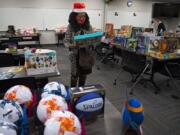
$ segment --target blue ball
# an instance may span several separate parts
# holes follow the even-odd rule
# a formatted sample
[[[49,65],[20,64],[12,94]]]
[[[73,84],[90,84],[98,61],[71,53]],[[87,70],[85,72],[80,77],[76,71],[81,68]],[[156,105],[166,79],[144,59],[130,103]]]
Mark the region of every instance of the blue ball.
[[[144,119],[143,107],[140,101],[136,99],[132,98],[134,99],[130,99],[126,104],[123,109],[122,114],[123,123],[127,126],[130,127],[134,128],[138,127],[137,128],[143,123]]]
[[[101,112],[104,105],[104,102],[102,96],[100,94],[93,92],[94,93],[89,93],[82,96],[78,99],[76,103],[74,109],[75,107],[75,113],[78,117],[82,117],[83,115],[86,119],[88,117],[95,116],[100,112]]]

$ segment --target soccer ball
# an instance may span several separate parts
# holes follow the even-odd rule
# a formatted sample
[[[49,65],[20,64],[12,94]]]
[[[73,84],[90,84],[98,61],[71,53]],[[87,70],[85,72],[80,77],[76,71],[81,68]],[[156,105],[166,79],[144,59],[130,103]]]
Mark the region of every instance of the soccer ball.
[[[38,105],[37,110],[37,116],[40,121],[44,123],[47,119],[51,117],[51,113],[54,111],[61,110],[67,110],[68,108],[67,104],[64,98],[63,98],[59,96],[53,95],[49,95],[48,97],[41,99],[41,100]]]
[[[55,111],[57,112],[53,112],[51,118],[46,121],[45,126],[44,135],[80,135],[81,133],[81,125],[79,119],[78,120],[77,116],[72,113],[68,111]]]
[[[15,124],[9,122],[3,121],[5,120],[0,120],[0,135],[17,135],[17,131],[16,133],[17,129],[17,128]]]
[[[32,99],[33,97],[30,89],[27,87],[23,85],[16,85],[7,90],[7,92],[5,94],[4,99],[6,99],[16,101],[20,104],[26,104],[28,106],[32,103]]]
[[[42,98],[49,96],[51,94],[57,95],[61,96],[65,98],[67,97],[67,92],[65,87],[62,83],[54,82],[50,82],[48,83],[44,86],[43,91],[41,95]]]
[[[0,118],[6,120],[6,121],[14,123],[18,121],[22,121],[23,117],[23,112],[21,108],[21,107],[18,102],[14,101],[6,100],[0,100]]]

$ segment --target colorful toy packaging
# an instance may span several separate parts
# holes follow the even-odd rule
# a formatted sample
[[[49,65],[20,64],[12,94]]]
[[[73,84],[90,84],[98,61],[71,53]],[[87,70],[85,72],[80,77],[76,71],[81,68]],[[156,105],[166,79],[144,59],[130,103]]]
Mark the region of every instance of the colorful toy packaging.
[[[126,37],[116,36],[114,38],[114,43],[121,44],[119,45],[123,48],[125,48],[127,40],[127,38]]]
[[[126,48],[133,51],[137,51],[136,50],[138,46],[138,42],[137,39],[128,39],[127,41]]]
[[[25,53],[25,63],[26,71],[28,75],[33,75],[47,73],[52,73],[57,72],[57,63],[56,52],[55,50],[41,49],[37,49],[32,52],[33,51],[27,50]]]
[[[119,33],[122,37],[123,36],[130,38],[132,33],[132,25],[123,25],[122,24],[121,29]]]

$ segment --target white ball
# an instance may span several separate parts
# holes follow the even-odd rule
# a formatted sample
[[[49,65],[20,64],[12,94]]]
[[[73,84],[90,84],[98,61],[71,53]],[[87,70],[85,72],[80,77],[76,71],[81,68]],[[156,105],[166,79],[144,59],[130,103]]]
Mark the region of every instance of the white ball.
[[[0,123],[0,135],[17,135],[17,131],[16,133],[17,128],[15,124],[7,122],[1,120]]]
[[[12,123],[19,121],[17,120],[22,120],[23,116],[23,112],[21,107],[18,102],[7,100],[0,100],[0,118],[5,120],[9,122],[13,122]]]
[[[53,95],[49,95],[48,97],[41,99],[41,100],[38,105],[37,110],[37,116],[40,121],[44,123],[47,119],[51,117],[51,113],[54,111],[61,110],[67,110],[68,108],[68,106],[64,98],[63,98],[59,96]]]
[[[81,135],[81,125],[79,120],[76,115],[75,115],[72,113],[68,111],[57,111],[52,113],[52,117],[46,121],[45,125],[44,134],[45,135],[62,135],[60,134],[65,135]]]
[[[5,94],[4,98],[9,100],[13,100],[19,102],[21,104],[30,104],[28,103],[32,102],[32,95],[31,90],[27,87],[23,85],[16,85],[12,87],[8,90],[7,91]]]
[[[62,83],[54,82],[50,82],[48,83],[44,86],[43,91],[41,95],[42,98],[49,96],[51,94],[58,95],[64,97],[64,98],[67,97],[67,92],[65,87]]]

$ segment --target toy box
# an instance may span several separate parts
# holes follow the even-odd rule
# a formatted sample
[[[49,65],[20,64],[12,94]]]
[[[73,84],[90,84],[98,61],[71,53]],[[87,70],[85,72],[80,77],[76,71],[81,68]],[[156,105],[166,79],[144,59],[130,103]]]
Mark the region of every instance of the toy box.
[[[35,75],[39,74],[52,73],[57,72],[57,63],[56,52],[55,50],[41,49],[36,49],[35,52],[30,51],[32,50],[27,50],[25,53],[25,64],[27,75]]]
[[[105,96],[105,90],[103,86],[99,84],[94,84],[96,85],[87,85],[83,87],[77,87],[71,88],[72,98],[73,111],[76,115],[78,109],[82,111],[86,116],[91,116],[92,118],[92,115],[96,117],[97,116],[104,116],[104,112]],[[99,98],[94,96],[96,94],[98,94],[101,99],[101,101],[97,99]],[[79,117],[78,113],[77,116]],[[89,97],[88,95],[89,93]],[[80,108],[82,109],[79,109]]]
[[[144,43],[147,47],[148,48],[148,52],[151,51],[155,51],[159,52],[161,47],[161,37],[159,37],[152,35],[148,35],[150,36],[145,36]]]
[[[173,53],[178,47],[178,40],[175,38],[167,38],[166,41],[167,45],[167,49],[166,52],[168,52]]]
[[[74,39],[74,45],[79,46],[85,46],[83,45],[87,46],[92,45],[96,45],[100,43],[102,35],[103,35],[103,32],[95,32],[93,33],[89,33],[81,35],[75,35],[73,41]]]
[[[122,37],[123,36],[130,38],[132,33],[132,25],[123,25],[122,24],[121,29],[119,33]]]
[[[127,40],[127,38],[119,36],[115,36],[114,39],[114,41],[113,42],[118,44],[122,47],[125,48]]]
[[[137,39],[128,39],[127,41],[126,48],[132,51],[136,51],[137,47],[138,47],[138,43]]]
[[[106,31],[109,35],[111,39],[114,33],[114,25],[110,23],[106,23],[105,29],[105,33]]]

